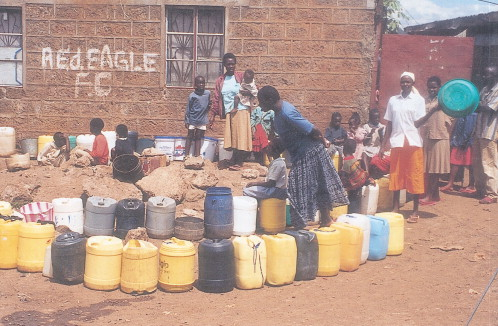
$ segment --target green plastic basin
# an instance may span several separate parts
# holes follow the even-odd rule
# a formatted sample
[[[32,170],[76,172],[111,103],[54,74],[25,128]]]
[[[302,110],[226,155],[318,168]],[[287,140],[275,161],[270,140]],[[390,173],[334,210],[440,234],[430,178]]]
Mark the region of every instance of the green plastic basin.
[[[440,89],[438,95],[438,100],[444,112],[448,115],[457,118],[466,116],[474,112],[479,103],[479,93],[475,85],[470,81],[463,79],[453,79],[444,84]]]

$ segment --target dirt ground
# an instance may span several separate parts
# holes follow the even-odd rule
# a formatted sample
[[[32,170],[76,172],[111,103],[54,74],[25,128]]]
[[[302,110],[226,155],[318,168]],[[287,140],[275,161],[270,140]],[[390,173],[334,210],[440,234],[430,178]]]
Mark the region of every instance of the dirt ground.
[[[422,207],[421,219],[418,224],[405,224],[405,249],[401,256],[390,256],[380,261],[369,261],[354,272],[341,272],[335,277],[320,277],[312,281],[302,281],[281,287],[266,287],[255,290],[237,290],[223,294],[208,294],[195,289],[186,293],[171,294],[159,290],[152,294],[134,297],[120,291],[102,292],[87,289],[82,284],[69,286],[56,283],[38,273],[20,273],[15,270],[0,270],[0,325],[105,325],[109,324],[140,325],[368,325],[462,325],[466,323],[498,267],[498,205],[479,205],[476,200],[455,194],[442,194],[443,201],[434,206]],[[0,171],[0,200],[15,198],[17,204],[22,204],[23,200],[46,201],[59,197],[79,197],[84,193],[91,195],[101,189],[112,193],[114,198],[137,192],[128,185],[111,183],[108,179],[111,170],[104,168],[92,168],[61,170],[37,167],[26,171],[12,172]],[[473,317],[471,325],[498,325],[498,278],[492,284]],[[251,180],[242,179],[239,172],[212,169],[210,173],[219,179],[218,185],[230,185],[239,196],[244,183]],[[191,197],[192,201],[178,206],[177,217],[185,209],[200,208],[203,198]],[[401,211],[407,216],[412,206],[409,201]],[[430,247],[455,247],[461,249],[446,251]],[[178,171],[180,163],[174,163],[171,171]],[[152,240],[157,246],[161,241]]]

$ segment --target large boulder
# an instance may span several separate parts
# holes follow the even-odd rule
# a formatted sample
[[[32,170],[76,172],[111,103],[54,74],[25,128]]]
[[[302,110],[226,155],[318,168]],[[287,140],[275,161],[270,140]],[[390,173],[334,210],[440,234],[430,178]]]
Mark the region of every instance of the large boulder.
[[[87,198],[93,196],[97,196],[109,198],[112,198],[118,201],[124,199],[129,198],[133,198],[142,199],[143,195],[141,191],[133,184],[121,182],[111,177],[99,177],[87,177],[84,179],[82,184],[83,188],[83,192],[82,197]]]
[[[161,167],[155,170],[149,175],[143,178],[135,184],[144,194],[145,198],[156,196],[162,196],[171,198],[175,200],[177,204],[181,203],[185,198],[185,194],[187,189],[187,185],[184,180],[183,176],[181,172],[180,165],[171,165],[167,167]]]

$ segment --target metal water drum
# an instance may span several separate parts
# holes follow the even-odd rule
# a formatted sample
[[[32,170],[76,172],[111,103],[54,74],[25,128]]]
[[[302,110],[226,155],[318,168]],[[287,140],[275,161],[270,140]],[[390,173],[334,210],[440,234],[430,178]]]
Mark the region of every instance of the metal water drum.
[[[146,220],[145,224],[147,233],[151,238],[162,239],[166,239],[174,235],[175,224],[176,202],[171,198],[158,196],[149,198],[146,208]]]
[[[315,233],[309,231],[303,230],[297,231],[286,231],[283,233],[290,235],[295,238],[296,243],[297,247],[297,260],[295,281],[307,280],[311,280],[315,279],[318,271],[318,241]]]
[[[206,239],[199,244],[198,253],[198,289],[204,292],[215,293],[222,293],[232,291],[234,287],[235,283],[234,254],[234,248],[232,242],[227,239]]]
[[[175,219],[175,229],[174,233],[176,238],[184,240],[195,241],[202,240],[204,236],[204,220],[200,218],[191,216],[182,216],[184,217],[179,217]]]
[[[153,244],[147,241],[132,239],[124,246],[121,269],[121,276],[120,287],[123,292],[133,294],[142,294],[154,292],[157,288],[159,267],[158,262],[158,248]]]
[[[54,220],[56,226],[64,225],[68,227],[73,231],[78,233],[83,234],[84,218],[82,198],[56,198],[52,200]]]
[[[341,215],[337,220],[337,222],[342,222],[348,224],[357,226],[361,228],[363,232],[362,252],[361,255],[361,264],[366,262],[369,254],[370,234],[371,227],[370,226],[370,219],[365,215],[353,213],[354,214],[349,214]]]
[[[51,245],[51,256],[53,272],[53,278],[59,282],[75,284],[83,282],[84,277],[86,253],[86,239],[83,234],[76,232],[70,232],[59,235]]]
[[[139,199],[132,198],[128,198],[119,201],[115,212],[116,220],[116,228],[115,235],[120,238],[124,239],[126,236],[128,231],[140,227],[144,227],[145,217],[145,206],[143,202]]]
[[[109,236],[113,235],[115,222],[115,213],[117,205],[116,199],[94,196],[87,198],[85,209],[84,234],[88,236],[106,235]]]
[[[30,159],[31,158],[36,158],[38,154],[38,140],[35,138],[30,138],[28,139],[22,139],[20,142],[21,148],[21,152],[29,154]]]
[[[195,281],[195,258],[196,250],[193,242],[178,239],[174,237],[170,239],[162,242],[159,253],[159,287],[168,292],[183,292],[191,290]]]
[[[17,259],[17,269],[21,272],[42,272],[44,264],[45,252],[46,247],[52,243],[55,233],[55,228],[53,223],[42,221],[40,222],[34,222],[22,223],[19,230],[18,254]]]
[[[205,237],[212,239],[227,239],[231,237],[233,233],[233,201],[231,188],[225,187],[212,187],[207,189],[204,204],[204,217]]]
[[[450,116],[455,118],[464,117],[474,112],[478,105],[480,100],[479,91],[473,83],[464,79],[454,79],[445,83],[440,89],[438,93],[438,101],[442,108],[443,112]]]
[[[240,289],[254,289],[263,287],[266,279],[266,260],[267,258],[265,242],[259,237],[255,235],[251,235],[247,236],[242,236],[233,238],[235,273],[236,287]]]
[[[389,223],[387,219],[380,217],[368,215],[371,224],[370,241],[368,260],[381,260],[386,257],[389,243]]]
[[[319,256],[318,261],[318,269],[317,276],[334,276],[338,274],[340,269],[340,255],[341,245],[340,230],[329,227],[321,227],[323,228],[314,229],[312,232],[316,233],[319,248],[318,252]]]
[[[296,275],[297,257],[297,246],[294,237],[287,234],[280,233],[275,235],[263,235],[262,238],[265,242],[267,253],[267,264],[266,283],[275,286],[280,286],[293,283]]]
[[[0,269],[12,269],[17,267],[18,244],[19,242],[19,230],[23,222],[19,220],[15,219],[0,219]]]
[[[233,196],[233,219],[234,221],[233,234],[241,236],[254,234],[256,230],[256,223],[258,203],[257,199],[251,197],[245,196]]]
[[[123,248],[123,244],[121,239],[115,237],[105,236],[93,236],[88,239],[86,245],[86,255],[85,264],[84,283],[85,287],[95,290],[101,290],[105,291],[114,290],[118,288],[120,284],[121,272],[121,265]]]

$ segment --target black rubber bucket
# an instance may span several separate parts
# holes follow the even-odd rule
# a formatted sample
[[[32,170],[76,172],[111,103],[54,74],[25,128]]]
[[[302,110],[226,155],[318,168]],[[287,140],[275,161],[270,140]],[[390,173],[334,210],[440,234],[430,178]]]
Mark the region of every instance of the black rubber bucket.
[[[141,163],[138,157],[134,155],[130,154],[124,154],[115,158],[112,164],[113,170],[113,177],[121,181],[128,182],[135,182],[143,178],[144,174],[142,168]]]

